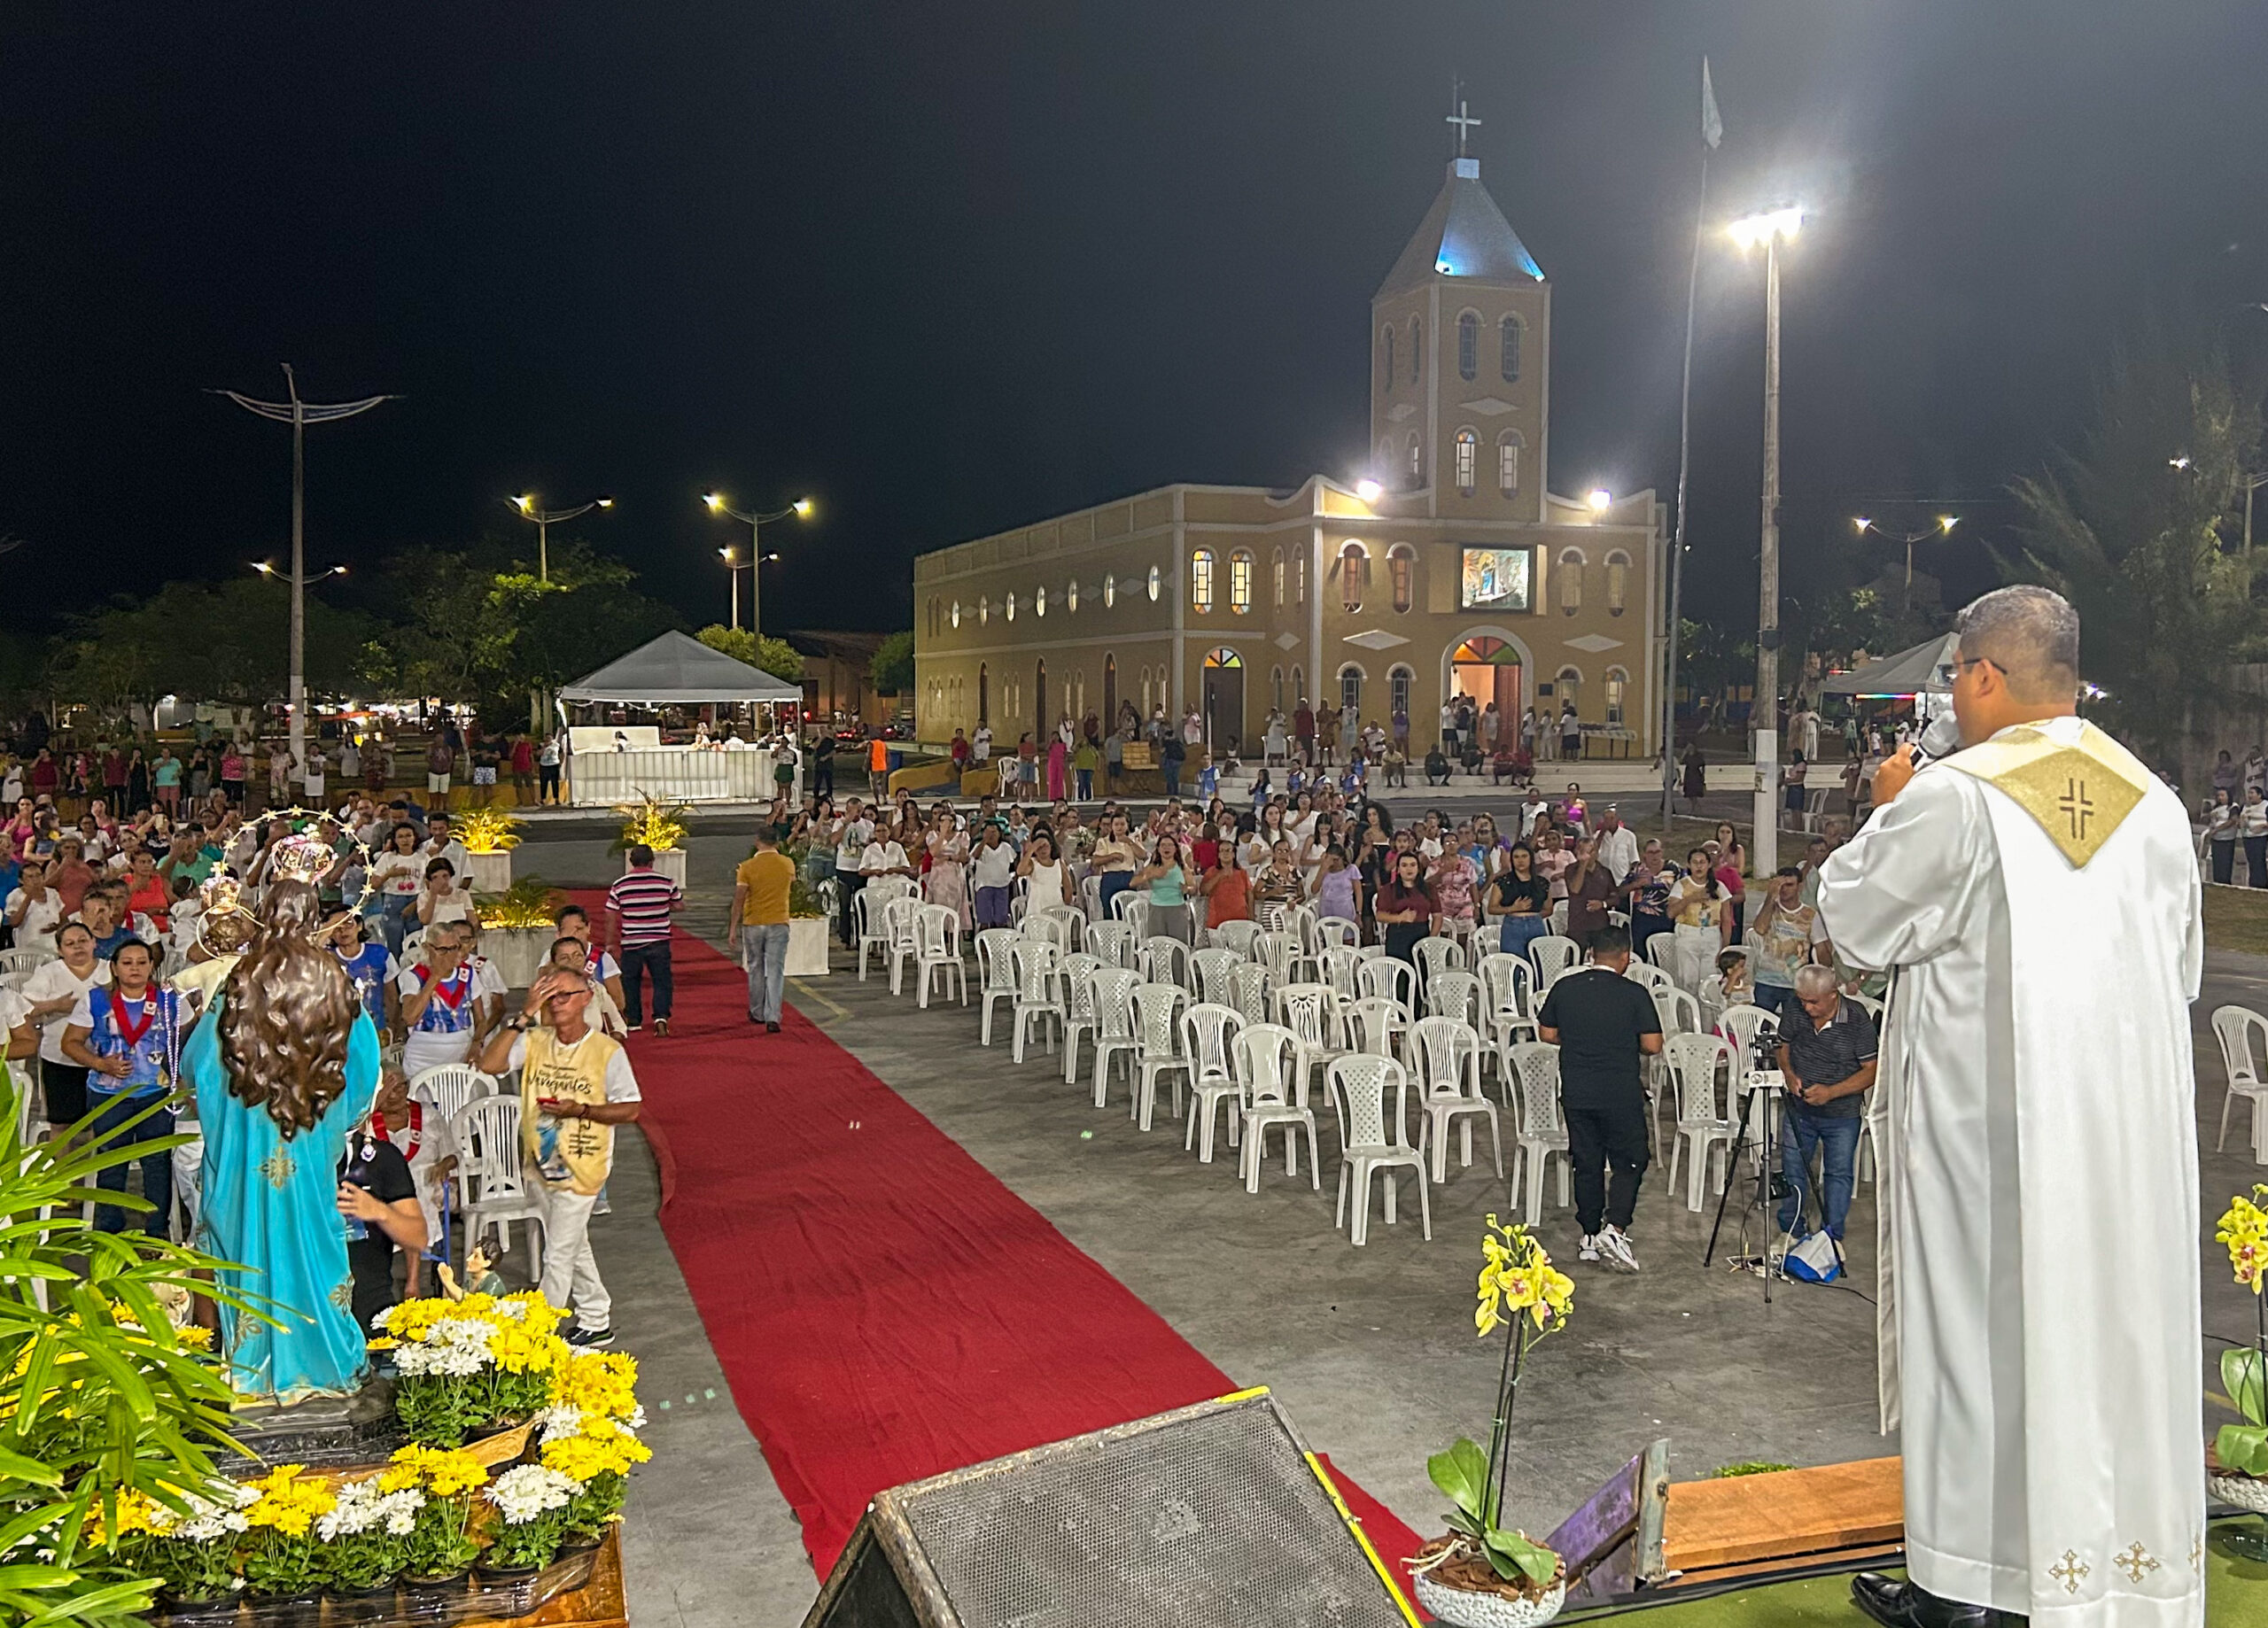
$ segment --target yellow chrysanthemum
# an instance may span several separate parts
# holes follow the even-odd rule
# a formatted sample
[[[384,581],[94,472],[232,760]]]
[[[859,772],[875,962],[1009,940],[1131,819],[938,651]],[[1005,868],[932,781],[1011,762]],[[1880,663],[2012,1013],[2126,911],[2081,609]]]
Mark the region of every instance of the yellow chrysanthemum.
[[[633,1435],[617,1430],[609,1438],[594,1438],[587,1435],[564,1438],[546,1444],[540,1452],[543,1465],[586,1485],[602,1473],[626,1474],[633,1465],[650,1460],[650,1451]]]
[[[574,1407],[616,1420],[631,1416],[637,1407],[634,1392],[636,1361],[626,1353],[598,1352],[573,1352],[555,1373],[552,1392],[553,1403]]]
[[[272,1529],[293,1539],[306,1536],[315,1521],[335,1508],[336,1499],[322,1482],[304,1479],[304,1466],[284,1464],[260,1479],[247,1484],[259,1494],[257,1500],[244,1511],[247,1525],[256,1529]]]
[[[398,1450],[379,1479],[384,1491],[394,1491],[418,1485],[437,1497],[448,1497],[470,1492],[485,1484],[487,1477],[485,1468],[470,1454],[456,1449],[439,1449],[413,1444]]]

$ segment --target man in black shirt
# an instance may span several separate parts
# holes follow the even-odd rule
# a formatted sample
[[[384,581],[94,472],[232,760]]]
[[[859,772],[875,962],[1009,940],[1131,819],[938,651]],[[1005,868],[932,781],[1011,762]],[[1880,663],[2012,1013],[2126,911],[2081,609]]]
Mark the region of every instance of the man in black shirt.
[[[1817,1147],[1822,1166],[1821,1209],[1825,1229],[1840,1243],[1853,1190],[1856,1149],[1863,1124],[1865,1095],[1876,1079],[1878,1043],[1874,1026],[1863,1009],[1841,996],[1831,968],[1812,964],[1796,970],[1794,992],[1801,1012],[1783,1018],[1776,1058],[1787,1086],[1782,1143],[1783,1174],[1787,1186],[1777,1216],[1782,1252],[1790,1247],[1805,1204],[1811,1153]]]
[[[377,1135],[366,1120],[350,1134],[339,1175],[336,1205],[348,1234],[346,1247],[352,1277],[353,1316],[367,1336],[374,1317],[397,1303],[392,1259],[397,1245],[414,1260],[427,1244],[427,1230],[414,1181],[403,1154],[389,1141]]]
[[[1592,965],[1565,974],[1553,983],[1539,1015],[1542,1040],[1558,1044],[1563,1110],[1567,1125],[1575,1204],[1582,1235],[1580,1260],[1605,1262],[1633,1272],[1639,1267],[1627,1232],[1634,1218],[1641,1179],[1649,1161],[1647,1106],[1641,1074],[1642,1057],[1658,1054],[1664,1046],[1659,1020],[1648,989],[1626,976],[1632,950],[1627,930],[1610,925],[1592,935]]]

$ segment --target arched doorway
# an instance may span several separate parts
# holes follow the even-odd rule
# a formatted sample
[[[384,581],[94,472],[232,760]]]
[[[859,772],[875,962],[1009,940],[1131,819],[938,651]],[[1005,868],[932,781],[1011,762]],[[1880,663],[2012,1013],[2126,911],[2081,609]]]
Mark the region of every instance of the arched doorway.
[[[1241,744],[1244,730],[1244,671],[1239,655],[1224,646],[1209,651],[1204,657],[1202,677],[1202,715],[1208,748],[1216,740],[1224,745],[1232,740]]]
[[[1117,689],[1117,672],[1114,653],[1107,653],[1104,665],[1102,720],[1106,733],[1115,732],[1119,726]]]
[[[990,712],[989,663],[980,663],[977,710],[977,723],[988,725]]]
[[[1475,709],[1484,709],[1493,701],[1502,720],[1517,720],[1524,709],[1521,657],[1518,648],[1502,638],[1475,633],[1454,647],[1449,657],[1449,694],[1472,696]]]
[[[1035,740],[1044,741],[1051,733],[1052,727],[1047,717],[1047,674],[1045,659],[1036,662],[1033,714]]]

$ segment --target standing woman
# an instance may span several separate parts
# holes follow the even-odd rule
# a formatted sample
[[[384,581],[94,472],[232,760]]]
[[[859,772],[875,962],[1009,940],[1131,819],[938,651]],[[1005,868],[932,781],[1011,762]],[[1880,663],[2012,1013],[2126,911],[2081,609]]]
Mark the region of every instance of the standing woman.
[[[941,806],[933,818],[931,829],[926,840],[929,858],[926,892],[929,903],[955,910],[964,933],[972,922],[967,880],[968,843],[966,835],[959,830],[950,807]]]
[[[408,929],[408,917],[423,885],[425,858],[418,850],[416,829],[406,822],[390,828],[386,848],[372,861],[367,880],[378,897],[380,933],[390,953],[400,957]]]
[[[1388,954],[1414,965],[1415,942],[1431,935],[1432,922],[1438,911],[1438,903],[1424,875],[1424,861],[1418,853],[1406,849],[1394,854],[1391,872],[1378,892],[1373,914],[1380,928]]]
[[[1100,822],[1100,834],[1090,856],[1091,870],[1099,878],[1099,895],[1101,920],[1113,921],[1112,905],[1116,896],[1130,885],[1141,855],[1140,846],[1130,835],[1127,816],[1121,810],[1107,814]]]
[[[1150,934],[1174,937],[1187,945],[1192,937],[1187,897],[1194,884],[1180,840],[1173,834],[1162,834],[1157,839],[1151,863],[1134,873],[1131,885],[1147,887],[1150,907],[1148,917]]]
[[[1050,802],[1062,802],[1067,797],[1066,773],[1068,754],[1068,747],[1064,738],[1070,727],[1068,717],[1048,746],[1046,757],[1047,795]]]
[[[970,880],[974,888],[973,909],[975,926],[980,928],[1012,926],[1011,894],[1017,870],[1017,853],[1003,841],[1002,826],[996,821],[985,821],[979,828],[977,845],[970,856]]]
[[[110,967],[97,957],[93,933],[83,924],[72,923],[60,929],[56,941],[60,959],[43,963],[27,977],[20,992],[30,1005],[26,1018],[40,1027],[40,1071],[46,1116],[50,1126],[62,1129],[75,1123],[87,1113],[86,1066],[71,1061],[61,1047],[71,1013],[90,989],[109,983]]]
[[[2210,857],[2212,882],[2226,886],[2233,883],[2235,847],[2240,832],[2241,816],[2228,789],[2218,787],[2205,812],[2202,841]]]
[[[1666,901],[1667,913],[1674,924],[1674,942],[1682,986],[1697,994],[1702,981],[1714,971],[1718,957],[1733,943],[1734,926],[1733,911],[1722,878],[1705,848],[1696,847],[1689,853],[1687,872],[1674,884]]]
[[[2268,888],[2268,803],[2258,788],[2248,787],[2240,813],[2240,828],[2245,848],[2249,885],[2254,888]]]
[[[1728,943],[1738,942],[1744,930],[1745,884],[1749,857],[1731,821],[1719,822],[1716,830],[1718,877],[1731,904],[1731,922]]]
[[[1526,956],[1533,940],[1550,932],[1550,886],[1536,867],[1534,851],[1526,842],[1515,842],[1508,852],[1506,866],[1490,882],[1489,916],[1500,923],[1499,947],[1501,952]]]
[[[1074,903],[1068,867],[1057,855],[1052,833],[1043,829],[1035,831],[1017,864],[1015,874],[1027,882],[1027,912]]]

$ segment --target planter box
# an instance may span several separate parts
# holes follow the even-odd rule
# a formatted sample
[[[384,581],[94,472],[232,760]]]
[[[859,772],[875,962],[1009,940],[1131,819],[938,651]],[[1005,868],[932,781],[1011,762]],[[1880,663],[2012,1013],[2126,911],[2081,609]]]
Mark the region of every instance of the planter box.
[[[532,986],[557,934],[553,927],[484,928],[479,935],[479,948],[512,990],[524,989]]]
[[[682,849],[656,851],[653,868],[657,873],[668,876],[682,888],[687,887],[687,852]],[[631,868],[626,854],[624,858],[624,871],[626,875]]]
[[[475,894],[501,894],[512,886],[512,854],[507,850],[494,853],[470,853],[468,857],[470,870],[467,883]]]
[[[785,972],[787,976],[805,977],[825,975],[829,972],[829,924],[825,918],[791,919]]]

